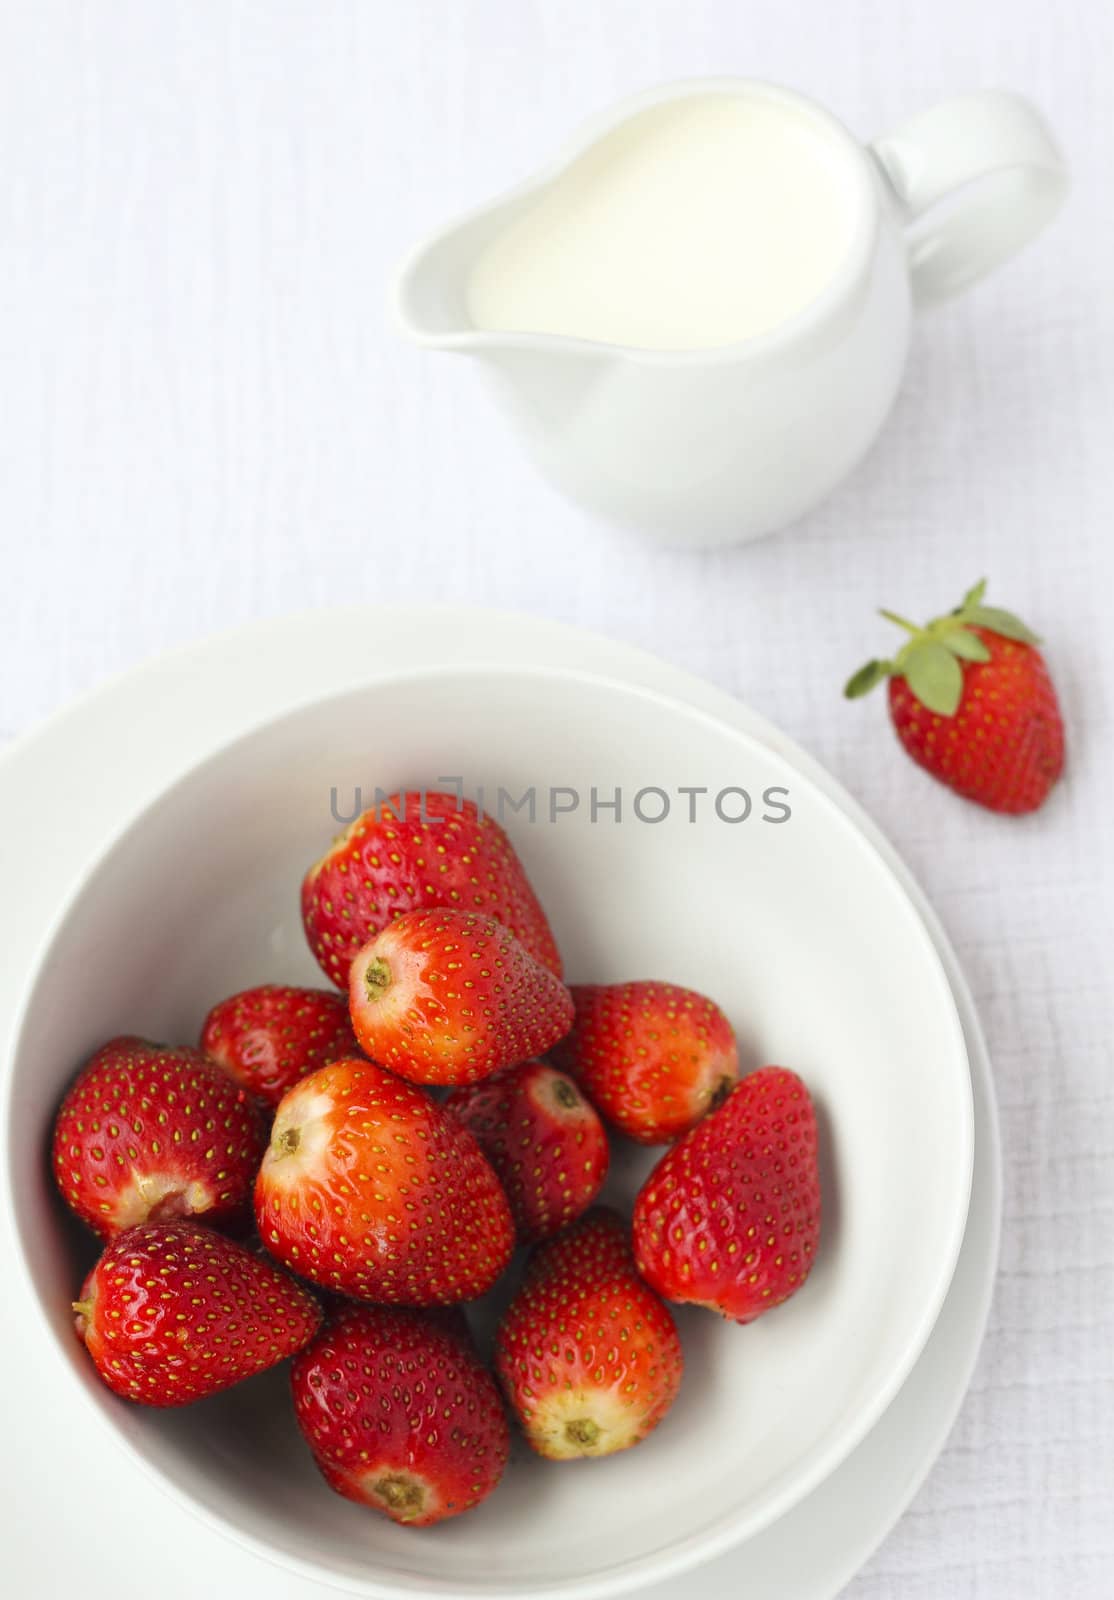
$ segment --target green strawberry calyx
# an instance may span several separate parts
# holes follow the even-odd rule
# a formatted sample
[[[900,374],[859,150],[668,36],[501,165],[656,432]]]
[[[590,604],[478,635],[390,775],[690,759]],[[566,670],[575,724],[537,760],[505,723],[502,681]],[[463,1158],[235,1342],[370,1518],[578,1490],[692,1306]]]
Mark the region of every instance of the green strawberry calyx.
[[[928,709],[941,716],[954,716],[960,704],[964,683],[963,662],[978,663],[989,661],[991,652],[973,628],[977,626],[1002,637],[1030,645],[1040,644],[1039,638],[1013,613],[983,604],[987,583],[984,578],[967,592],[958,608],[922,627],[889,610],[881,609],[880,615],[905,630],[910,637],[893,659],[872,659],[852,675],[843,689],[847,699],[861,698],[887,677],[904,677],[915,697]]]

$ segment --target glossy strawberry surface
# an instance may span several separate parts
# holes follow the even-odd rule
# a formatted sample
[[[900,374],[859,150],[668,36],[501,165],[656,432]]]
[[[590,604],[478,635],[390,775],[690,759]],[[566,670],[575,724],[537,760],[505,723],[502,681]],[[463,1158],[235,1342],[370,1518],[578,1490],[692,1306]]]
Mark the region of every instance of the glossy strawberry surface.
[[[323,971],[339,988],[347,988],[350,964],[357,951],[398,916],[411,911],[444,907],[487,915],[503,923],[538,961],[560,976],[561,959],[544,912],[506,832],[494,818],[480,814],[475,803],[448,793],[411,791],[390,796],[384,803],[365,810],[306,873],[302,888],[302,911],[306,937]]]
[[[557,1236],[541,1242],[530,1252],[525,1269],[526,1277],[535,1278],[559,1271],[581,1283],[603,1274],[629,1270],[634,1260],[631,1222],[612,1207],[596,1204]]]
[[[351,1025],[345,997],[335,992],[285,985],[268,984],[234,994],[214,1006],[204,1021],[199,1048],[238,1082],[273,1108],[290,1086],[311,1071],[336,1059],[360,1053]]]
[[[945,717],[922,704],[905,677],[893,676],[889,683],[889,708],[895,731],[905,750],[920,766],[961,796],[1000,813],[1021,814],[1039,809],[1064,769],[1065,733],[1057,696],[1042,654],[1030,644],[1003,638],[982,627],[970,630],[986,645],[988,660],[964,664],[962,697],[954,714]]]
[[[917,764],[959,795],[998,813],[1019,815],[1039,809],[1063,773],[1065,757],[1065,730],[1057,695],[1036,634],[1013,612],[986,603],[986,579],[969,589],[957,607],[923,626],[887,609],[880,614],[903,631],[904,641],[894,657],[869,659],[845,684],[844,697],[858,699],[887,681],[890,716],[900,743]]]
[[[118,1234],[87,1278],[74,1308],[77,1330],[105,1383],[120,1395],[148,1406],[173,1407],[197,1401],[265,1370],[308,1345],[321,1321],[320,1308],[310,1294],[270,1261],[217,1233],[189,1222],[141,1225]]]
[[[555,1233],[579,1216],[595,1199],[606,1178],[609,1162],[608,1139],[597,1113],[571,1078],[545,1062],[527,1061],[501,1071],[479,1083],[454,1090],[443,1104],[473,1132],[502,1182],[515,1218],[519,1240],[526,1243]]]
[[[444,1315],[370,1306],[342,1308],[292,1365],[292,1387],[297,1421],[327,1482],[335,1491],[405,1525],[421,1528],[466,1512],[487,1497],[500,1481],[509,1452],[509,1429],[496,1382],[475,1354],[465,1331],[455,1329]]]
[[[572,985],[575,1019],[571,1032],[549,1052],[553,1060],[576,1079],[607,1120],[628,1137],[645,1144],[666,1143],[684,1133],[719,1103],[738,1077],[736,1038],[725,1015],[712,1000],[692,990],[664,982],[638,981],[612,985]]]
[[[358,953],[351,965],[349,1002],[353,1027],[361,1047],[369,1056],[411,1081],[444,1086],[471,1083],[547,1049],[565,1034],[573,1021],[573,1004],[564,983],[533,957],[505,927],[491,918],[459,910],[412,911],[396,920]]]
[[[803,1286],[814,1263],[820,1235],[821,1200],[817,1158],[817,1126],[811,1099],[799,1076],[783,1068],[770,1065],[742,1079],[722,1106],[664,1154],[640,1191],[633,1214],[637,1266],[650,1285],[668,1300],[704,1305],[744,1324],[781,1304]]]
[[[611,1455],[639,1443],[661,1422],[677,1397],[684,1366],[680,1342],[669,1311],[638,1275],[625,1234],[610,1217],[591,1216],[565,1234],[543,1244],[500,1325],[497,1337],[497,1371],[531,1448],[551,1460]]]
[[[249,1216],[252,1185],[266,1142],[265,1130],[250,1096],[223,1069],[194,1050],[165,1047],[130,1035],[109,1041],[94,1054],[65,1095],[56,1117],[52,1146],[53,1175],[67,1204],[103,1238],[146,1221],[198,1216],[215,1225],[237,1222]]]
[[[299,1081],[280,1102],[256,1185],[255,1202],[258,1232],[266,1248],[290,1269],[326,1287],[365,1300],[404,1305],[436,1305],[470,1299],[486,1293],[507,1266],[514,1244],[514,1224],[502,1187],[472,1134],[422,1091],[369,1060],[346,1059],[329,1064]]]

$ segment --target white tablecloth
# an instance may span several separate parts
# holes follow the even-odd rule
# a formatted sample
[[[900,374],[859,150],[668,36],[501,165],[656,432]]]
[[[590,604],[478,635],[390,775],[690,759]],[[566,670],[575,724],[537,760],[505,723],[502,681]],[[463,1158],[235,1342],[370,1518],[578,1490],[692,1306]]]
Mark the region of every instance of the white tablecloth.
[[[884,825],[927,887],[966,963],[989,1035],[1003,1114],[1008,1200],[1001,1277],[984,1355],[952,1441],[908,1515],[849,1592],[854,1597],[1103,1597],[1114,1591],[1114,1107],[1109,990],[1114,904],[1110,837],[1114,421],[1113,9],[1102,0],[939,0],[928,6],[871,0],[381,0],[174,0],[65,4],[39,0],[0,12],[0,539],[0,739],[10,739],[85,687],[166,647],[252,617],[353,598],[473,600],[575,620],[637,642],[736,691],[815,752]],[[853,480],[804,524],[758,546],[704,555],[656,552],[596,524],[553,497],[522,460],[464,363],[403,347],[385,327],[384,284],[399,254],[431,225],[532,170],[582,116],[654,80],[723,71],[774,78],[819,96],[865,137],[956,90],[996,84],[1032,94],[1058,130],[1075,175],[1074,199],[1052,232],[1012,267],[919,326],[905,390],[885,438]],[[996,820],[940,791],[896,753],[881,700],[848,707],[837,693],[847,671],[888,641],[876,604],[929,615],[981,574],[1043,633],[1069,725],[1070,775],[1048,808],[1030,821]],[[57,1595],[67,1579],[91,1596],[150,1592],[100,1541],[95,1576],[64,1524],[36,1567],[27,1549],[35,1498],[81,1487],[16,1474],[8,1496],[6,1546]],[[258,1594],[277,1593],[275,1574],[260,1566]]]

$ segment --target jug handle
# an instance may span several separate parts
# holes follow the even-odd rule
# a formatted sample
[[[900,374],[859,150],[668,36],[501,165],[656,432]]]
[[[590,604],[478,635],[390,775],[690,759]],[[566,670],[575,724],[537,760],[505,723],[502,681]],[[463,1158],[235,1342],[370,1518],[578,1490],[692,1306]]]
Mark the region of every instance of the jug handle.
[[[896,200],[905,226],[914,296],[919,304],[936,303],[969,286],[1017,252],[1046,226],[1067,196],[1067,167],[1043,118],[1034,106],[1017,94],[994,90],[956,97],[910,119],[869,146]]]

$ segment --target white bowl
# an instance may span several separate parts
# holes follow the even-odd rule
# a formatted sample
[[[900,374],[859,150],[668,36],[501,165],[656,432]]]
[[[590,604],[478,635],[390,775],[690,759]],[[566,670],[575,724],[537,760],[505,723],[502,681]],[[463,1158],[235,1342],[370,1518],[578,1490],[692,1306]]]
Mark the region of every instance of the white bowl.
[[[264,725],[200,765],[139,817],[86,875],[46,945],[19,1024],[7,1112],[11,1199],[30,1277],[60,1353],[98,1414],[180,1501],[259,1552],[319,1581],[367,1595],[605,1595],[665,1578],[742,1540],[786,1511],[836,1467],[883,1412],[921,1351],[945,1294],[962,1240],[971,1177],[973,1104],[963,1034],[942,965],[920,917],[879,855],[831,800],[767,747],[683,703],[586,673],[521,670],[393,675]],[[331,791],[346,809],[354,791],[442,785],[459,774],[468,793],[538,790],[538,821],[507,813],[507,822],[552,920],[572,979],[668,978],[711,993],[736,1025],[745,1068],[773,1060],[796,1068],[811,1086],[820,1111],[826,1215],[818,1265],[794,1301],[745,1330],[693,1309],[679,1312],[687,1368],[678,1405],[647,1444],[607,1461],[552,1466],[519,1449],[501,1487],[478,1511],[428,1532],[401,1529],[329,1493],[294,1428],[281,1370],[180,1413],[146,1413],[104,1390],[72,1331],[69,1303],[93,1251],[52,1194],[44,1154],[55,1104],[76,1067],[101,1040],[123,1030],[190,1043],[214,999],[261,980],[319,981],[301,934],[297,892],[302,872],[336,830]],[[654,1155],[618,1147],[613,1195],[628,1200]],[[645,788],[672,796],[666,821],[639,821],[634,797]],[[579,809],[548,821],[549,787],[580,793]],[[623,818],[589,805],[593,785],[601,802],[623,791]],[[716,814],[742,810],[739,788],[751,795],[751,816],[734,824]],[[789,821],[762,821],[785,803],[788,790]],[[653,817],[662,801],[649,793],[639,809]]]

